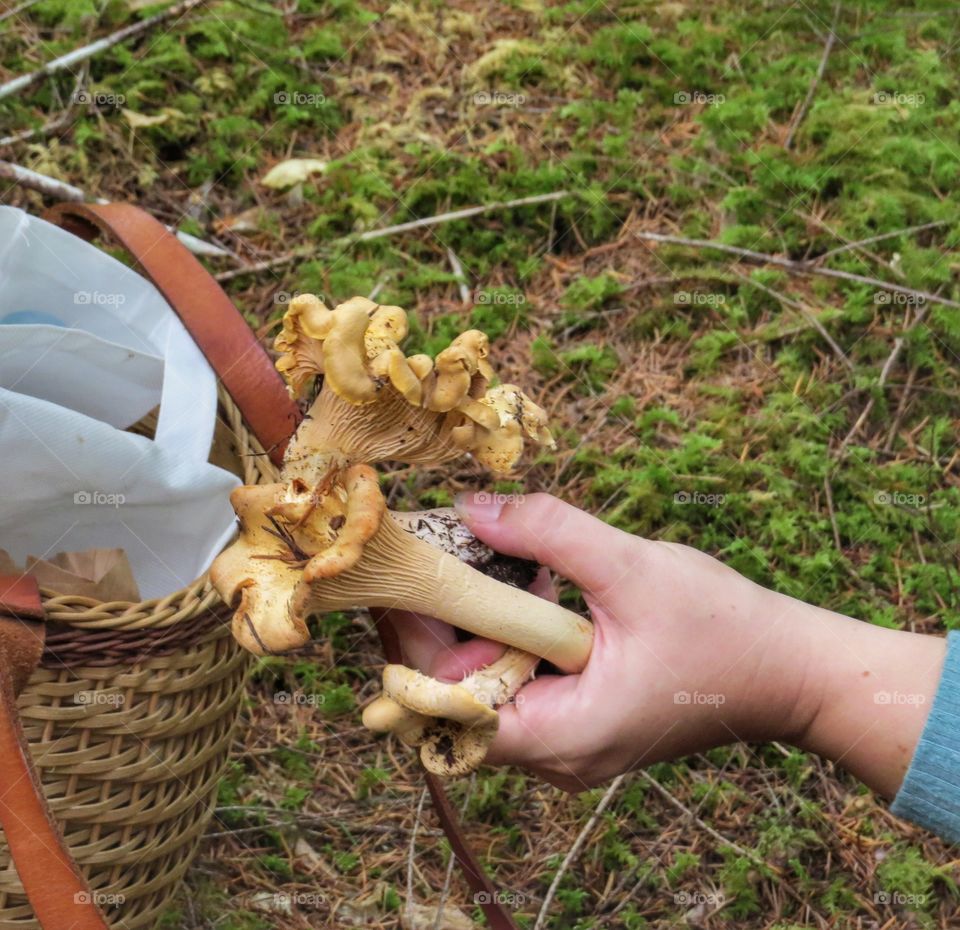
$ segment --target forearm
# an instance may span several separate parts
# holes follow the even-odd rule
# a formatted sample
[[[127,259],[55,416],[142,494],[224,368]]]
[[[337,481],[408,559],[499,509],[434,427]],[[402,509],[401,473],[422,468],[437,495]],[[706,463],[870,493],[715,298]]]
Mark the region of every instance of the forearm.
[[[836,762],[884,797],[893,797],[902,783],[928,717],[941,676],[946,648],[945,639],[883,628],[808,605],[781,595],[774,595],[775,620],[788,623],[796,632],[797,679],[802,682],[802,697],[809,709],[800,728],[784,736],[800,747]]]

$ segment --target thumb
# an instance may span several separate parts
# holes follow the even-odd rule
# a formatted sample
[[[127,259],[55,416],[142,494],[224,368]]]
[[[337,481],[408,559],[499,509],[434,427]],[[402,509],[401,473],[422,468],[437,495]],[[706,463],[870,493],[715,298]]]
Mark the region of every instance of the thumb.
[[[552,569],[587,592],[600,594],[645,566],[648,541],[617,529],[551,495],[541,493],[518,497],[515,501],[487,493],[458,495],[455,504],[457,512],[473,533],[491,547],[506,554],[533,560]]]
[[[512,764],[537,769],[564,769],[563,760],[575,752],[578,739],[582,739],[582,732],[570,723],[578,719],[579,675],[557,676],[540,676],[524,686],[511,703],[498,708],[499,720],[498,732],[489,748],[485,761],[492,765]]]

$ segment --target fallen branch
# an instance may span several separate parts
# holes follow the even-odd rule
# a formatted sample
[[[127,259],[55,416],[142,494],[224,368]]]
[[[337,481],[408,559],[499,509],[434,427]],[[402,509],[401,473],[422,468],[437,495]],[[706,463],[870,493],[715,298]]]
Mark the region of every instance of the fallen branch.
[[[416,840],[426,798],[428,793],[426,788],[422,789],[415,816],[413,826],[410,832],[410,839],[408,849],[406,877],[407,907],[408,912],[413,901],[414,871],[414,861],[416,849]]]
[[[587,839],[593,831],[600,817],[613,798],[614,795],[626,776],[625,772],[613,780],[594,811],[564,858],[548,889],[534,926],[533,930],[541,930],[547,918],[549,910],[560,883],[567,870],[579,854]]]
[[[40,136],[45,136],[53,133],[70,123],[72,118],[72,112],[68,109],[63,114],[39,127],[23,130],[4,137],[0,138],[0,146],[6,146],[25,141]]]
[[[201,4],[205,0],[184,0],[147,19],[134,23],[83,47],[72,51],[49,62],[39,69],[11,80],[0,86],[0,99],[13,95],[36,82],[45,76],[50,75],[87,60],[130,38],[145,32],[168,19],[181,16]]]
[[[571,196],[570,191],[558,191],[550,193],[483,205],[444,213],[336,239],[328,243],[332,247],[346,246],[361,242],[366,242],[421,228],[438,225],[495,211],[555,201]],[[218,281],[223,282],[248,274],[255,274],[288,264],[302,258],[316,256],[316,245],[302,247],[284,255],[223,273],[215,276]]]
[[[735,271],[736,276],[745,283],[761,290],[771,296],[785,306],[798,312],[810,325],[814,327],[831,348],[838,358],[851,373],[855,370],[853,364],[816,316],[800,302],[786,296],[747,276]]]
[[[0,161],[0,179],[6,179],[57,200],[75,202],[93,202],[99,204],[109,203],[107,199],[97,198],[91,200],[83,190],[75,186],[10,162]],[[194,254],[206,257],[229,257],[236,260],[237,256],[228,250],[183,232],[167,227]]]
[[[859,248],[892,238],[949,225],[953,221],[941,220],[904,228],[890,232],[877,235],[845,244],[818,255],[813,261],[822,262],[828,258],[850,250]]]
[[[817,70],[800,107],[791,121],[783,147],[788,150],[792,148],[795,134],[806,115],[812,103],[816,90],[824,75],[829,58],[837,38],[836,27],[840,11],[840,3],[835,3],[833,21],[827,36],[822,56]]]
[[[917,299],[919,303],[934,303],[960,310],[960,303],[930,292],[922,291],[874,278],[836,269],[821,267],[810,262],[794,260],[709,240],[696,239],[644,231],[631,231],[630,235],[642,240],[701,249],[710,249],[736,256],[747,261],[779,267],[795,274],[800,274],[827,277],[868,285],[882,290],[902,294]]]

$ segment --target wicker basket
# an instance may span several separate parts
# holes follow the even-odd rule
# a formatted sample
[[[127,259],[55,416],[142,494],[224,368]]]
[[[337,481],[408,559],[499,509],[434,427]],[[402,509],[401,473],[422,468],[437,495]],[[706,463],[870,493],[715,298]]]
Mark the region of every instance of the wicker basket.
[[[42,657],[15,703],[38,780],[63,840],[108,922],[119,930],[148,930],[169,907],[210,817],[242,703],[250,656],[236,645],[229,628],[230,613],[204,575],[182,590],[158,600],[106,603],[41,588],[46,634]],[[285,437],[295,415],[279,378],[239,314],[202,267],[157,222],[131,205],[60,205],[45,216],[89,240],[99,229],[118,239],[174,307],[219,376],[219,415],[210,461],[235,472],[248,485],[274,480]],[[0,930],[38,930],[41,926],[26,895],[4,834],[0,830]],[[42,930],[69,930],[46,922]],[[270,446],[268,455],[253,429]],[[135,429],[150,432],[149,420]]]
[[[228,626],[229,613],[204,575],[186,588],[164,598],[138,603],[100,603],[41,589],[49,627],[43,659],[17,703],[45,793],[71,851],[108,917],[127,930],[152,928],[169,904],[212,814],[218,781],[226,762],[249,666],[248,655],[235,645]],[[248,432],[233,400],[220,388],[221,429],[232,440],[237,470],[247,485],[273,479],[275,474],[258,441]],[[0,929],[32,930],[38,926],[0,833]]]
[[[6,576],[0,606],[0,813],[6,834],[0,828],[0,930],[118,930],[148,930],[167,910],[213,811],[218,781],[225,766],[250,662],[228,631],[230,613],[204,576],[172,596],[138,603],[100,602],[40,588],[29,578]],[[43,216],[87,240],[105,232],[129,252],[178,314],[220,379],[220,418],[210,461],[235,471],[247,485],[274,482],[286,443],[303,416],[247,325],[214,280],[161,224],[131,204],[59,204]],[[439,777],[425,773],[426,783],[454,854],[492,930],[517,930],[497,888],[470,847]],[[388,661],[403,661],[396,630],[381,615],[377,624]]]

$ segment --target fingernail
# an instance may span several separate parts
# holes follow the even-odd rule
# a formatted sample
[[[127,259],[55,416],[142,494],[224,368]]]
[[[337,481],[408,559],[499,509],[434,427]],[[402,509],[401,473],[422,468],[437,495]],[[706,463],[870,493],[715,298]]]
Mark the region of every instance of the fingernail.
[[[461,492],[455,496],[454,507],[463,520],[479,523],[495,522],[499,517],[503,508],[504,502],[502,495],[497,495],[486,492]]]

